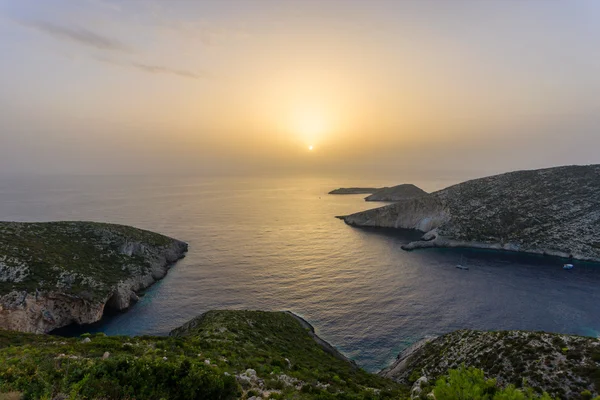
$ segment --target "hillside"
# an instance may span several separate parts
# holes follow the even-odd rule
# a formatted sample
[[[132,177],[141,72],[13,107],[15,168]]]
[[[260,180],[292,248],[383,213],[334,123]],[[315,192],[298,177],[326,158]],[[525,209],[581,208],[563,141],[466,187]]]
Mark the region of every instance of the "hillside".
[[[600,165],[571,166],[529,171],[521,171],[468,181],[431,194],[426,197],[403,200],[391,205],[342,217],[345,222],[354,226],[384,227],[416,229],[425,233],[421,241],[413,242],[404,247],[408,250],[430,247],[466,247],[485,248],[569,257],[582,260],[600,261],[600,202]]]
[[[138,298],[136,293],[163,277],[172,263],[183,257],[187,249],[187,244],[158,234],[126,226],[86,222],[20,223],[13,222],[0,222],[0,329],[6,329],[41,333],[74,323],[82,324],[96,322],[102,317],[105,306],[120,310],[125,309]]]
[[[358,399],[369,398],[392,399],[405,398],[406,388],[390,380],[366,372],[326,351],[311,337],[309,328],[305,327],[292,315],[283,312],[235,311],[210,311],[171,332],[170,337],[107,337],[101,334],[70,338],[0,331],[0,392],[19,392],[30,398],[76,398],[197,399],[273,398],[316,399]]]
[[[379,374],[409,385],[422,376],[427,377],[429,382],[434,382],[438,378],[446,374],[449,368],[456,368],[463,364],[481,369],[489,377],[493,377],[503,386],[510,384],[520,387],[525,379],[528,385],[538,392],[545,391],[554,397],[572,399],[578,399],[582,391],[588,390],[591,394],[600,392],[600,340],[594,338],[536,332],[513,331],[488,332],[465,330],[460,330],[418,345],[399,355],[398,360],[391,366]]]
[[[396,186],[390,187],[386,187],[378,190],[374,192],[369,196],[364,199],[367,201],[383,201],[392,202],[399,201],[411,198],[426,196],[429,194],[423,190],[412,184],[402,184]]]
[[[346,399],[353,400],[426,398],[433,390],[437,400],[476,399],[485,400],[551,400],[541,389],[549,389],[561,399],[573,398],[590,399],[598,384],[598,340],[565,335],[555,335],[530,332],[493,332],[459,331],[436,339],[412,352],[378,375],[362,370],[317,336],[307,322],[289,312],[233,311],[209,311],[172,331],[168,337],[143,336],[137,337],[94,335],[87,334],[74,338],[6,331],[0,331],[0,399],[170,399]],[[525,377],[533,388],[521,386]],[[463,364],[477,366],[482,369],[467,369]],[[458,390],[464,397],[455,397]]]

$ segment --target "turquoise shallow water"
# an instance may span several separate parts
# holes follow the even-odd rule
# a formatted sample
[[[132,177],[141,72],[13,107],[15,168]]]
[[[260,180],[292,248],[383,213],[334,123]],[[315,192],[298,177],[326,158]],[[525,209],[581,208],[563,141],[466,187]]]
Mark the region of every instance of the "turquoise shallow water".
[[[600,269],[597,265],[577,264],[573,271],[563,271],[561,260],[481,251],[445,250],[404,251],[399,247],[411,239],[409,233],[354,229],[333,217],[380,205],[362,201],[362,196],[327,196],[326,191],[344,184],[377,185],[387,182],[365,181],[342,182],[329,179],[237,179],[118,177],[56,177],[52,178],[0,178],[0,219],[25,221],[70,220],[94,220],[127,224],[163,233],[190,242],[189,253],[127,313],[113,316],[86,330],[99,330],[111,334],[164,334],[204,311],[216,308],[282,310],[294,311],[313,324],[320,335],[368,370],[380,369],[394,359],[399,351],[422,337],[462,328],[543,330],[597,336],[600,328]],[[438,182],[414,182],[429,190],[443,185]],[[470,271],[455,269],[462,255]]]

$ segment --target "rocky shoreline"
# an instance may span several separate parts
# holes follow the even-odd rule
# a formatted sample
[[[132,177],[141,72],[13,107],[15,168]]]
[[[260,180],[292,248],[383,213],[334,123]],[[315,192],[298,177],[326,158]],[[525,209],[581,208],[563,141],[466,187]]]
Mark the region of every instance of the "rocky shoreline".
[[[336,348],[326,341],[321,338],[317,335],[313,326],[307,321],[298,315],[290,311],[285,311],[284,313],[288,314],[298,321],[302,327],[308,330],[309,335],[325,352],[341,360],[351,364],[357,368],[358,368],[356,362],[350,359],[345,356]]]
[[[523,248],[510,243],[487,243],[463,241],[454,240],[442,237],[438,235],[432,239],[415,241],[401,246],[402,249],[409,251],[421,249],[440,248],[458,248],[475,249],[517,253],[532,255],[538,255],[558,258],[568,260],[574,260],[588,262],[600,263],[600,257],[592,257],[583,255],[575,254],[549,249],[533,249]]]
[[[124,226],[105,224],[72,222],[64,223],[26,224],[20,223],[0,223],[0,230],[4,234],[0,240],[2,255],[0,262],[0,271],[14,271],[10,273],[0,274],[0,329],[37,333],[46,333],[71,324],[89,324],[99,321],[107,308],[121,311],[127,309],[138,300],[138,293],[163,278],[174,263],[185,256],[188,247],[186,243],[150,232]],[[13,241],[23,243],[22,248],[14,247]],[[14,274],[15,269],[20,271],[19,275]]]
[[[600,165],[570,166],[528,171],[520,171],[467,181],[433,193],[427,196],[402,200],[390,205],[340,217],[346,224],[357,227],[376,227],[410,229],[423,232],[423,237],[402,247],[406,250],[412,250],[438,247],[486,249],[552,256],[584,261],[600,262],[600,207]]]
[[[401,374],[410,367],[408,367],[410,357],[416,354],[423,349],[423,347],[433,340],[438,338],[434,336],[430,336],[416,342],[411,345],[400,353],[398,355],[396,359],[392,364],[385,368],[381,370],[378,374],[381,376],[393,379]]]

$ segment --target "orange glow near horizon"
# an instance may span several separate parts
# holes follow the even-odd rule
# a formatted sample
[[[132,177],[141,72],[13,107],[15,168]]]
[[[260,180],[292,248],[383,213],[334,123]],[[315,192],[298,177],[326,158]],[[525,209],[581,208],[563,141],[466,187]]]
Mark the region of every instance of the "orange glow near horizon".
[[[75,15],[67,4],[53,18],[36,23],[42,13],[53,16],[56,5],[24,0],[0,9],[0,43],[7,47],[0,101],[0,170],[105,171],[231,171],[237,165],[241,171],[344,171],[365,168],[388,171],[423,167],[424,154],[443,169],[465,169],[466,159],[478,168],[481,162],[501,170],[537,162],[558,163],[554,148],[581,149],[561,152],[562,163],[596,162],[599,136],[591,134],[598,123],[600,53],[596,51],[600,27],[593,18],[600,13],[579,13],[580,6],[564,2],[541,6],[537,3],[471,2],[465,8],[416,1],[390,2],[328,2],[284,1],[179,2],[173,7],[158,2],[118,2],[119,13],[100,1],[83,2]],[[498,148],[517,142],[525,155],[500,158]],[[564,14],[575,16],[570,30],[558,30],[555,18]],[[529,156],[533,153],[551,154],[548,159]],[[564,66],[565,58],[582,61]],[[82,36],[81,25],[92,33]],[[538,143],[549,146],[541,153]],[[479,24],[463,24],[475,18]]]

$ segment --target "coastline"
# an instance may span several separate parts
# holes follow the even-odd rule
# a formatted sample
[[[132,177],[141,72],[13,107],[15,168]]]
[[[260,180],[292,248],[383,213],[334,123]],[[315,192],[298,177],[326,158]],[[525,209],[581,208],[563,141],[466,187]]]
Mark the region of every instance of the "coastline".
[[[172,243],[164,252],[160,254],[160,258],[153,263],[147,273],[143,275],[131,277],[118,283],[114,293],[106,301],[104,305],[119,311],[124,311],[139,299],[138,294],[164,278],[168,272],[177,262],[185,257],[188,250],[188,244],[179,240],[173,239]]]
[[[352,360],[345,356],[338,350],[332,345],[318,336],[315,331],[314,327],[307,321],[303,318],[296,314],[290,311],[282,311],[291,316],[299,322],[303,328],[307,329],[309,334],[314,341],[327,353],[341,360],[349,363],[353,365],[354,367],[359,368],[355,361]]]
[[[428,343],[437,338],[439,336],[428,336],[414,343],[398,354],[397,358],[387,367],[378,372],[377,374],[384,377],[391,378],[395,375],[399,373],[407,368],[408,360],[410,356],[424,347]]]
[[[129,277],[115,284],[107,295],[99,299],[94,299],[62,292],[58,290],[41,291],[15,290],[0,296],[0,328],[15,331],[35,333],[49,333],[57,329],[66,328],[71,325],[88,325],[101,321],[108,309],[124,312],[139,300],[140,293],[165,277],[170,269],[180,260],[185,257],[188,250],[188,244],[172,238],[171,243],[158,252],[155,259],[151,262],[144,274]],[[137,248],[135,243],[129,242],[132,252],[143,251]]]
[[[473,241],[462,241],[444,238],[438,237],[432,240],[423,240],[411,242],[400,247],[404,250],[409,251],[434,248],[450,248],[479,249],[513,253],[527,255],[535,255],[552,257],[564,260],[573,260],[585,262],[600,263],[600,258],[589,257],[577,254],[571,254],[554,250],[544,249],[525,249],[521,248],[517,245],[509,243],[505,244],[497,243],[485,243]]]
[[[335,216],[336,219],[340,219],[348,226],[368,231],[371,230],[392,231],[410,231],[416,234],[423,234],[421,240],[413,241],[401,246],[402,250],[409,251],[437,248],[460,249],[475,249],[514,253],[517,254],[546,256],[566,260],[596,263],[600,263],[600,258],[591,257],[575,253],[568,253],[550,249],[524,248],[517,244],[511,243],[486,243],[474,241],[464,241],[447,238],[437,234],[436,229],[426,232],[416,228],[409,228],[372,224],[360,224],[348,219],[350,216]]]

